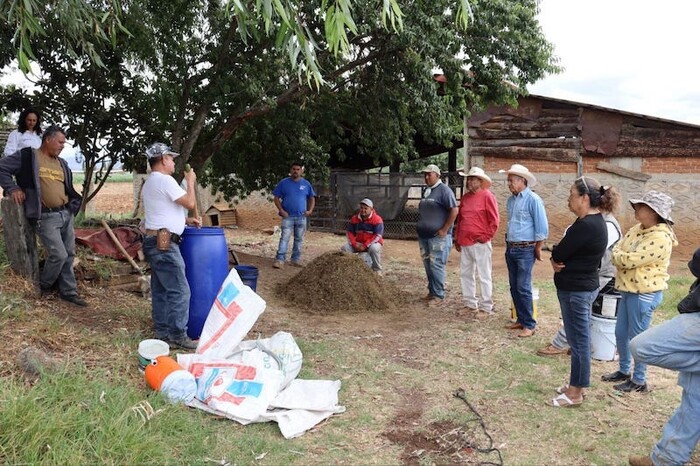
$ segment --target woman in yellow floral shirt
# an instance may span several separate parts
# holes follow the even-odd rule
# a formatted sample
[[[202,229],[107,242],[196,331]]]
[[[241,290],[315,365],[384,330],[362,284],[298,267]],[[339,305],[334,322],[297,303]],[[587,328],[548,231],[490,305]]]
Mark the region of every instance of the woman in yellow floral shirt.
[[[673,222],[670,215],[674,202],[670,196],[656,191],[649,191],[640,199],[630,199],[638,224],[634,225],[614,247],[612,253],[612,261],[616,268],[615,286],[621,295],[617,318],[615,334],[619,356],[619,370],[602,376],[602,381],[613,382],[623,382],[613,387],[624,392],[647,392],[646,364],[636,361],[632,372],[632,358],[629,348],[629,343],[632,338],[649,328],[653,311],[662,302],[663,290],[668,288],[668,269],[672,248],[678,244],[672,228]]]

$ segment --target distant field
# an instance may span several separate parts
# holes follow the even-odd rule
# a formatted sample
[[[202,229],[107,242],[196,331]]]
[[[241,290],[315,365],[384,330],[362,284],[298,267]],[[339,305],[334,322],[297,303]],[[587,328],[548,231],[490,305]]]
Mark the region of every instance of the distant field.
[[[109,182],[120,183],[129,183],[133,182],[133,174],[129,172],[115,172],[109,175]],[[74,173],[73,180],[74,178],[74,184],[82,184],[84,180],[84,173]]]

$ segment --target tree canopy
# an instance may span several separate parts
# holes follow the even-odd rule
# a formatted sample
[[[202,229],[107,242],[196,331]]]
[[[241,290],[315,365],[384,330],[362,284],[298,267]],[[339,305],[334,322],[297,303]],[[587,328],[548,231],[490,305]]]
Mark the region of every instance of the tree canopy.
[[[34,94],[11,90],[2,96],[15,107],[38,100],[56,120],[70,121],[70,128],[84,128],[87,139],[110,141],[106,151],[122,158],[127,169],[145,168],[144,148],[156,139],[165,141],[181,152],[180,163],[190,163],[208,180],[232,195],[270,187],[287,172],[291,160],[303,160],[311,177],[324,174],[329,159],[340,160],[362,154],[381,162],[404,160],[415,155],[414,139],[417,134],[431,142],[446,143],[462,135],[462,116],[472,107],[515,102],[527,85],[557,70],[556,61],[536,19],[537,0],[405,1],[305,2],[220,2],[213,0],[133,0],[120,6],[118,26],[107,41],[98,41],[92,46],[100,61],[51,40],[61,35],[60,23],[44,23],[44,33],[32,42],[33,55],[41,71]],[[432,76],[438,69],[448,80],[439,85]],[[4,22],[2,38],[12,38],[10,23]],[[15,49],[1,49],[3,64]],[[286,21],[280,11],[291,12]]]

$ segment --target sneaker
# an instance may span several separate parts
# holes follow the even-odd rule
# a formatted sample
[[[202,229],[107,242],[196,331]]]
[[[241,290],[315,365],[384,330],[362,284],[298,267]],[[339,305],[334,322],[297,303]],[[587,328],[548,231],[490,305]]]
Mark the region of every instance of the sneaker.
[[[618,382],[623,381],[630,380],[631,377],[630,374],[625,374],[618,370],[614,372],[601,376],[601,380],[607,382]]]
[[[88,305],[86,301],[85,301],[77,295],[61,295],[60,298],[65,301],[69,302],[75,305],[82,307],[87,307]]]
[[[628,460],[630,466],[653,466],[653,462],[649,456],[630,456]]]
[[[279,269],[283,268],[284,264],[284,262],[279,260],[275,260],[273,264],[273,267],[277,269]]]
[[[642,384],[637,384],[631,380],[627,380],[627,381],[617,385],[612,386],[614,389],[619,391],[628,393],[631,392],[638,392],[643,393],[648,392],[648,388],[646,383]]]
[[[198,340],[191,340],[188,336],[184,335],[176,339],[168,338],[167,342],[177,347],[184,349],[196,349],[198,345]]]

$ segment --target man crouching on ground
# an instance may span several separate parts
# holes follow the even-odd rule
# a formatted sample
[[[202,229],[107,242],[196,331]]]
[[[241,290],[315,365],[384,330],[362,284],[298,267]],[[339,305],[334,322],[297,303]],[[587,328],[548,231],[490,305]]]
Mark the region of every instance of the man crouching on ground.
[[[189,310],[190,290],[185,274],[185,265],[181,254],[179,245],[186,223],[201,226],[200,218],[187,218],[187,210],[195,207],[196,173],[191,169],[184,174],[187,190],[183,190],[171,175],[175,172],[174,158],[179,156],[163,143],[154,143],[145,152],[152,171],[142,188],[146,233],[143,244],[143,250],[151,269],[152,314],[155,337],[185,349],[196,349],[197,343],[186,335]]]
[[[381,275],[382,268],[381,263],[381,257],[383,242],[384,225],[383,220],[376,212],[373,207],[373,202],[369,199],[365,198],[360,203],[358,213],[352,216],[347,229],[347,237],[348,241],[342,248],[342,252],[355,253],[367,253],[371,260],[371,269]]]

